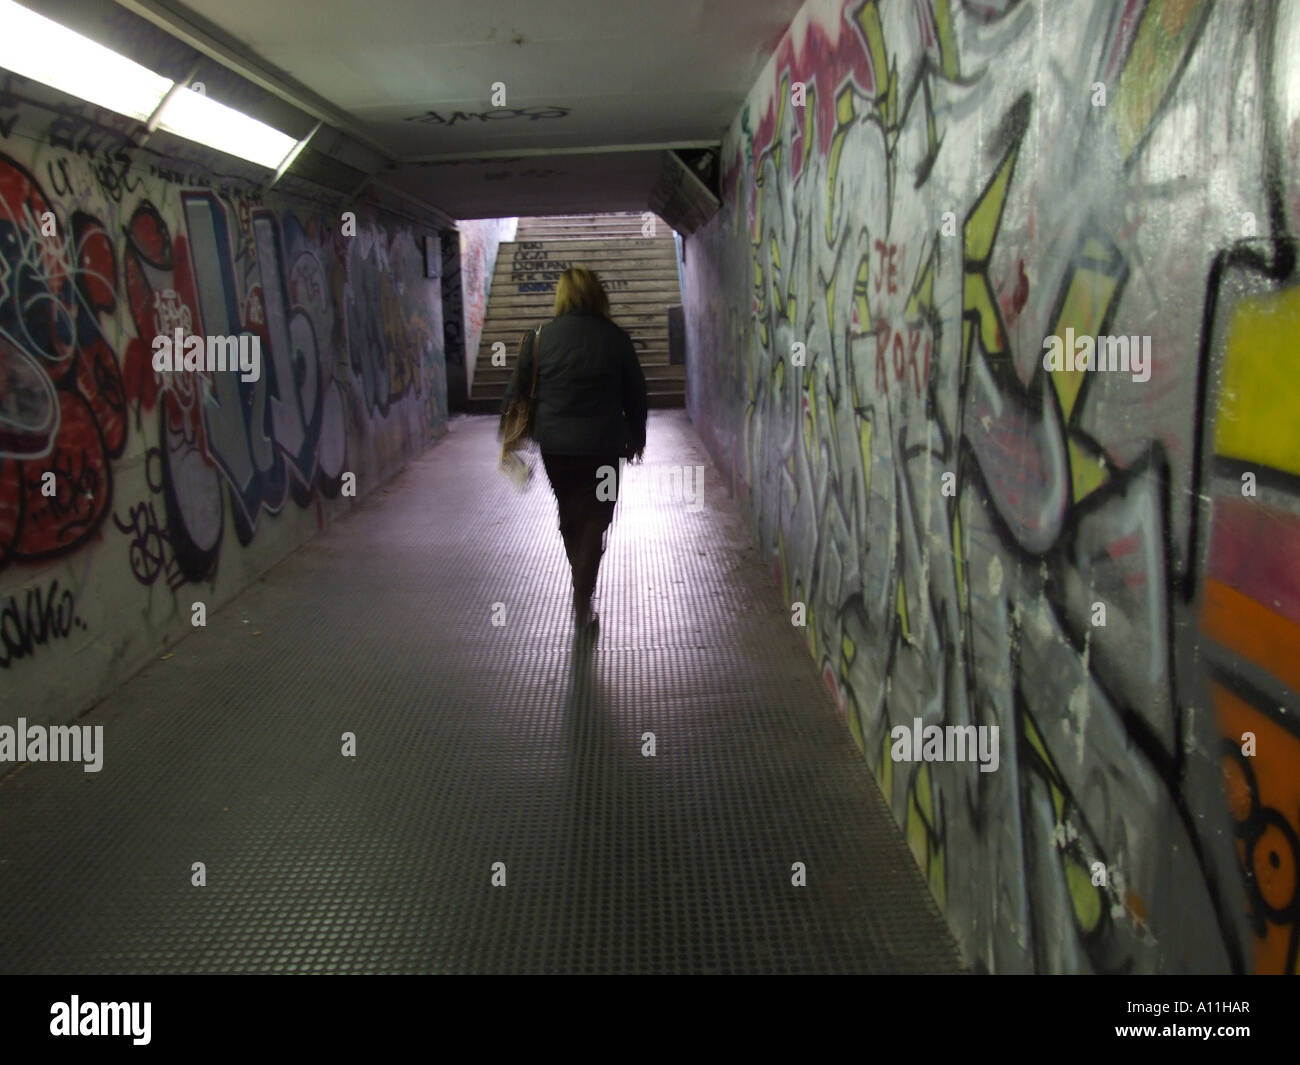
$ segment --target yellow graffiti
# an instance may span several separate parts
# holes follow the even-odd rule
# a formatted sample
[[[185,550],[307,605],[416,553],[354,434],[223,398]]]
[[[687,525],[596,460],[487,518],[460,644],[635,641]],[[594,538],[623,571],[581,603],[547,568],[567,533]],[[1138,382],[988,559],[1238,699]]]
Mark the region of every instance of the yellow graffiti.
[[[862,333],[870,333],[872,318],[869,306],[869,254],[864,254],[860,261],[856,275],[853,291],[854,308],[858,317],[858,331]]]
[[[913,778],[909,799],[906,831],[909,847],[926,876],[929,887],[941,907],[946,905],[946,883],[944,851],[936,829],[930,776],[928,764],[920,762]]]
[[[945,78],[954,79],[959,76],[959,66],[950,4],[950,0],[936,0],[934,7],[935,20],[938,33],[941,72]]]
[[[866,755],[865,743],[865,738],[862,732],[859,709],[851,691],[847,691],[846,702],[846,714],[851,735],[860,754]]]
[[[1107,272],[1090,267],[1080,267],[1073,271],[1060,312],[1051,327],[1053,335],[1064,339],[1066,328],[1072,329],[1075,336],[1096,336],[1108,311],[1118,286],[1118,278]],[[1049,371],[1061,403],[1064,418],[1068,422],[1088,370],[1063,370]]]
[[[872,424],[869,420],[859,418],[859,443],[862,461],[865,491],[869,499],[871,484],[871,458]]]
[[[801,161],[801,168],[807,165],[815,135],[816,115],[816,88],[812,85],[807,85],[805,96],[803,135],[803,153]]]
[[[1121,152],[1126,160],[1141,142],[1183,63],[1199,28],[1210,7],[1208,0],[1151,0],[1142,15],[1140,25],[1120,77],[1111,108]]]
[[[1267,466],[1300,475],[1300,348],[1296,345],[1300,330],[1300,286],[1277,292],[1241,298],[1234,308],[1226,339],[1224,367],[1214,439],[1216,452],[1222,456]]]
[[[1102,919],[1105,896],[1102,889],[1092,883],[1090,870],[1073,854],[1067,854],[1063,850],[1058,853],[1075,917],[1081,930],[1085,933],[1093,931]],[[1020,717],[1022,731],[1028,743],[1038,756],[1040,772],[1048,786],[1057,825],[1064,826],[1069,819],[1070,807],[1059,771],[1047,750],[1045,743],[1028,714],[1021,712]],[[1092,853],[1096,853],[1095,848],[1090,848]]]
[[[969,612],[969,600],[965,574],[964,553],[960,511],[955,509],[952,520],[953,524],[952,537],[954,562],[958,594],[958,602],[965,610]]]
[[[839,270],[839,261],[837,260],[834,266],[831,278],[827,282],[825,288],[825,298],[827,317],[827,322],[835,322],[834,312],[836,280]]]
[[[817,399],[814,376],[808,373],[805,377],[804,394],[804,410],[802,420],[804,448],[810,467],[815,468],[816,463],[817,449],[814,443],[818,436],[816,404]]]
[[[890,732],[887,728],[882,736],[879,762],[877,769],[876,778],[887,803],[892,803],[893,793],[893,769],[894,765],[891,754],[891,737]]]
[[[1091,452],[1072,436],[1067,441],[1073,498],[1076,503],[1107,482],[1110,476],[1103,458]]]
[[[1074,265],[1066,276],[1064,296],[1057,315],[1048,331],[1065,345],[1068,329],[1076,336],[1096,337],[1108,319],[1126,269],[1126,264],[1120,251],[1107,237],[1094,233],[1083,237]],[[1107,482],[1110,476],[1104,460],[1094,447],[1071,430],[1067,439],[1073,499],[1077,502]],[[1070,425],[1088,370],[1047,370],[1060,403],[1064,420]]]
[[[909,323],[914,324],[925,319],[926,313],[934,310],[934,263],[937,243],[927,255],[923,255],[918,259],[917,274],[913,282],[905,308],[905,320]]]
[[[909,642],[913,639],[909,624],[907,600],[902,576],[900,575],[897,584],[896,611],[900,624],[903,638]]]
[[[844,142],[855,116],[852,87],[846,85],[836,98],[837,128],[832,140],[827,169],[827,203],[825,213],[826,240],[828,245],[834,245],[834,191]]]
[[[857,13],[856,18],[864,38],[876,81],[876,105],[880,111],[886,129],[891,130],[896,127],[897,113],[897,82],[896,71],[890,68],[885,45],[884,31],[877,0],[869,0]]]
[[[1018,150],[1018,143],[1007,152],[994,177],[967,217],[963,229],[964,264],[963,313],[977,315],[981,342],[988,354],[1003,352],[1004,341],[994,291],[988,275],[988,262],[998,230]],[[971,335],[968,327],[964,332],[963,351],[963,369],[968,364]]]
[[[833,453],[834,463],[834,469],[838,470],[843,467],[838,430],[836,406],[829,395],[826,399],[826,416],[829,423],[829,431],[827,440]]]
[[[1091,879],[1090,871],[1072,857],[1066,857],[1064,861],[1064,872],[1073,910],[1081,930],[1086,934],[1094,930],[1101,920],[1102,914],[1102,895]]]

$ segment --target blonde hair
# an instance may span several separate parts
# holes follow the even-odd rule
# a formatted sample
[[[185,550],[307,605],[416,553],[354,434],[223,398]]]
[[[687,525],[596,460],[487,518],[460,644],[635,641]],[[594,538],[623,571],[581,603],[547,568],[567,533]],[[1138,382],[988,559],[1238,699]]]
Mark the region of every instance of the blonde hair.
[[[582,267],[569,267],[563,271],[557,283],[554,311],[555,316],[574,310],[597,314],[609,317],[609,300],[607,292],[594,272]]]

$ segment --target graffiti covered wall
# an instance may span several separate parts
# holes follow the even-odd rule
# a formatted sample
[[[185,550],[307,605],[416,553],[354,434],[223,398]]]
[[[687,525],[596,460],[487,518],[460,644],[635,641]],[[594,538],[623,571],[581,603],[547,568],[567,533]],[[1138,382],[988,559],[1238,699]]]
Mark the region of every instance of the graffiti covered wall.
[[[1297,971],[1300,942],[1300,378],[1300,301],[1295,252],[1300,213],[1300,89],[1285,58],[1300,53],[1300,4],[1153,0],[810,0],[791,26],[725,138],[723,211],[689,241],[686,272],[690,415],[747,506],[786,602],[807,604],[807,644],[969,960],[991,971]],[[995,773],[968,762],[894,760],[890,729],[923,725],[1000,727],[1002,762]],[[1050,337],[1124,338],[1151,358],[1142,374],[1044,362]]]
[[[337,215],[197,173],[180,173],[126,159],[72,109],[56,117],[41,134],[21,135],[7,105],[0,123],[0,707],[33,719],[71,717],[191,627],[191,603],[202,600],[209,612],[393,474],[446,430],[447,404],[438,281],[425,280],[421,232],[358,207],[354,227]],[[251,383],[228,371],[160,373],[153,369],[153,339],[178,329],[188,337],[254,335],[261,345],[261,376]]]

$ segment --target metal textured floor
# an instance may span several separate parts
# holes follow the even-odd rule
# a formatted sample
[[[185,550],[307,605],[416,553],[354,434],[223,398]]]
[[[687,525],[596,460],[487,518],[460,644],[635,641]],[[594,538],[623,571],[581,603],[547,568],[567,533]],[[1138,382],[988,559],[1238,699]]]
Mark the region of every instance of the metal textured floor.
[[[495,469],[495,419],[459,417],[447,437],[385,487],[285,561],[80,721],[105,726],[103,772],[35,762],[0,777],[0,970],[7,972],[939,972],[961,967],[953,941],[773,586],[745,525],[682,411],[652,412],[647,467],[631,468],[596,591],[603,631],[589,654],[573,648],[568,571],[543,472],[530,492],[516,496]],[[655,474],[668,464],[705,468],[702,506],[665,498]],[[190,886],[192,862],[206,862],[207,887]],[[340,755],[344,731],[357,734],[357,757]],[[793,862],[806,863],[808,886],[791,886]],[[642,756],[642,733],[655,733],[657,755]],[[506,886],[491,886],[494,862],[505,863]],[[504,604],[505,625],[493,626],[494,604]]]

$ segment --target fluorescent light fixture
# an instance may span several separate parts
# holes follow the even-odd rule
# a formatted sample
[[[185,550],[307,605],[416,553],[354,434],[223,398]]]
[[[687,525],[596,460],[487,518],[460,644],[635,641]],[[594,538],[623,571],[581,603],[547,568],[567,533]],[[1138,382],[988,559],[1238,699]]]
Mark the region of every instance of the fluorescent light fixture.
[[[121,114],[146,122],[172,85],[172,81],[69,29],[10,0],[0,0],[0,66],[16,73]]]
[[[290,153],[300,149],[298,141],[260,121],[185,87],[169,94],[175,82],[11,0],[0,0],[0,66],[89,102],[223,152],[258,163],[273,171],[291,164]]]
[[[229,154],[253,161],[275,171],[298,143],[295,139],[256,119],[192,90],[183,90],[172,95],[158,116],[157,127]]]

